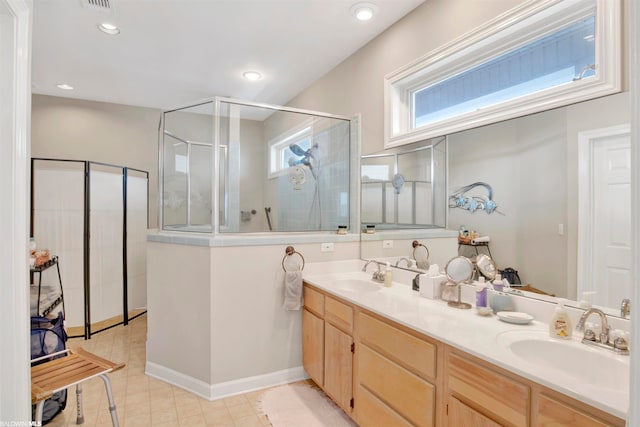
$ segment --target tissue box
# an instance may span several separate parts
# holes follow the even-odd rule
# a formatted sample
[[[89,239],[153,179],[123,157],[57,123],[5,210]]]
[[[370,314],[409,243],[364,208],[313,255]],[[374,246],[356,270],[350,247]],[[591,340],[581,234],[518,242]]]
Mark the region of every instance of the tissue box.
[[[436,275],[432,276],[425,274],[421,274],[419,277],[419,292],[421,296],[426,298],[433,299],[440,299],[440,289],[441,283],[447,280],[445,275],[441,274]]]

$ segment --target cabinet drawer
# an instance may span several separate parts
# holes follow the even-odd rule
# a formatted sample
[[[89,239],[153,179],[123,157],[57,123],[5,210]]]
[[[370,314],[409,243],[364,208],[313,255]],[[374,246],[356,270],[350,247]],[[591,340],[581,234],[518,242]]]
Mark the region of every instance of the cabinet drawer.
[[[357,417],[358,425],[362,427],[366,427],[370,426],[374,427],[378,426],[393,427],[411,427],[410,423],[381,401],[366,389],[360,386],[357,391]]]
[[[352,333],[353,323],[353,311],[352,307],[327,296],[325,297],[324,314],[325,320],[340,329],[350,334]]]
[[[311,311],[315,313],[321,317],[324,317],[325,302],[325,298],[323,294],[308,287],[309,286],[304,286],[303,292],[303,296],[304,306]]]
[[[413,335],[411,335],[388,324],[363,313],[360,313],[358,319],[358,328],[360,340],[376,350],[408,369],[423,377],[432,379],[436,377],[436,346]]]
[[[529,387],[515,381],[494,371],[488,369],[455,354],[449,352],[448,359],[448,373],[446,381],[449,393],[465,402],[472,402],[475,408],[484,412],[492,413],[491,418],[504,421],[507,425],[522,426],[528,426],[528,412],[530,397]]]
[[[613,425],[600,421],[581,411],[556,400],[543,395],[538,395],[537,421],[533,424],[536,426],[555,426],[559,425],[573,427],[609,427]],[[620,420],[623,426],[625,421]]]
[[[386,404],[402,415],[413,424],[419,426],[433,426],[435,418],[435,387],[363,344],[359,344],[357,351],[358,357],[358,374],[359,384],[368,390]]]
[[[469,407],[455,398],[450,396],[448,400],[447,408],[448,420],[448,427],[466,427],[470,426],[479,427],[501,427],[500,425],[487,417]]]

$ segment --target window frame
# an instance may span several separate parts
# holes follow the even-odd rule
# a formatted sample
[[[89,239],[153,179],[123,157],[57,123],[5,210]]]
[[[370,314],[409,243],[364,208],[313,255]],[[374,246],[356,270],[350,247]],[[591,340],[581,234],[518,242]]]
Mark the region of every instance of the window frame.
[[[297,126],[269,141],[268,142],[268,179],[271,179],[288,174],[290,166],[283,167],[283,155],[287,148],[293,143],[298,143],[305,140],[313,141],[314,131],[312,121],[308,121]]]
[[[622,24],[620,0],[532,0],[503,14],[466,34],[389,74],[384,78],[385,134],[384,147],[389,148],[477,127],[619,92],[622,90],[621,54]],[[587,15],[595,6],[595,51],[596,71],[594,76],[553,87],[414,128],[413,124],[413,94],[419,89],[432,85],[491,60]]]

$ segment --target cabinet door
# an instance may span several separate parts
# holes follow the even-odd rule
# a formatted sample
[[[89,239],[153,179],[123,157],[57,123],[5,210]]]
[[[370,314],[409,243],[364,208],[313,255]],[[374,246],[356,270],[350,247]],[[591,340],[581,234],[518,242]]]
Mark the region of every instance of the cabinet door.
[[[325,323],[325,368],[324,389],[329,396],[340,406],[347,412],[351,412],[350,402],[352,398],[352,378],[353,360],[352,345],[353,341],[351,336],[345,333],[328,323]]]
[[[478,427],[500,427],[501,425],[466,405],[454,397],[449,396],[447,403],[447,407],[448,427],[467,427],[471,426]]]
[[[324,320],[316,316],[306,309],[303,309],[302,322],[303,320],[303,367],[307,373],[316,384],[323,387],[324,379]]]

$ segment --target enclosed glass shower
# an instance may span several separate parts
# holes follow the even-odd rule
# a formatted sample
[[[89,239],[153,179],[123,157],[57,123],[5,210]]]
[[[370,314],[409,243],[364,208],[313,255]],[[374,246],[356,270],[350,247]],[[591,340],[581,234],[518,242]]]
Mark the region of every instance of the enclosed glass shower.
[[[217,233],[235,233],[285,231],[331,231],[343,225],[350,228],[350,197],[351,123],[349,119],[328,114],[217,97],[193,105],[163,112],[160,130],[160,222],[163,230]]]

